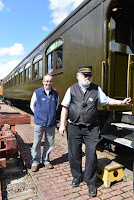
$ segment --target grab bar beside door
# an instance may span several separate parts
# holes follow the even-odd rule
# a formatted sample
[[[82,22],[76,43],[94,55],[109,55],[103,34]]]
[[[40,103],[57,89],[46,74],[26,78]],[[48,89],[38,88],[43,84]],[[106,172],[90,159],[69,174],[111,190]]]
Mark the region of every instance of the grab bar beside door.
[[[130,97],[131,95],[131,81],[133,80],[131,80],[133,65],[134,67],[134,54],[129,54],[128,63],[127,77],[127,97]]]

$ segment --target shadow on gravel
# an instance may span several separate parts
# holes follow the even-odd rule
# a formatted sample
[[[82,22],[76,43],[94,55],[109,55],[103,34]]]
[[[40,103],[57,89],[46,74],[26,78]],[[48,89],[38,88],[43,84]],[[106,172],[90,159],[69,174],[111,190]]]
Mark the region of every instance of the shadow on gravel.
[[[18,151],[19,150],[23,161],[26,166],[27,169],[30,169],[31,167],[31,163],[32,157],[31,156],[31,152],[32,144],[34,143],[25,143],[21,137],[19,136],[21,135],[16,136],[19,138],[17,138],[19,146],[19,147]]]
[[[22,161],[19,154],[17,153],[13,155],[12,156],[12,157],[6,160],[6,166],[5,168],[1,168],[0,171],[0,180],[2,184],[2,200],[6,200],[8,199],[8,195],[12,192],[16,192],[18,188],[17,189],[15,185],[12,189],[13,184],[12,183],[12,182],[19,179],[20,178],[24,177],[27,173]]]

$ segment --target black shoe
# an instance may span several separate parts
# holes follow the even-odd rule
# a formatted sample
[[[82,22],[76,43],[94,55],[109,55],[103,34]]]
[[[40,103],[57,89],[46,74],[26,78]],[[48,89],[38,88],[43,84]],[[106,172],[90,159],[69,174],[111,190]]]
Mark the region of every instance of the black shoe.
[[[72,187],[78,187],[81,181],[79,180],[81,179],[78,179],[74,178],[72,182]]]
[[[88,185],[88,194],[93,197],[97,196],[96,195],[96,190],[95,185]]]

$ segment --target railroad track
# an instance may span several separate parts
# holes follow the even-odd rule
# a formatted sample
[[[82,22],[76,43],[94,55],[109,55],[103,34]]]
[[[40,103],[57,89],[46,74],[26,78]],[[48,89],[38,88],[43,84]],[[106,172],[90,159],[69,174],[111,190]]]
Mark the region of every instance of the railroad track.
[[[37,190],[32,179],[28,173],[24,165],[20,155],[19,152],[17,153],[7,160],[7,165],[5,168],[1,168],[0,171],[0,179],[2,191],[2,200],[18,200],[16,199],[25,200],[39,200],[41,199],[38,194]]]
[[[27,170],[19,152],[17,152],[17,153],[11,156],[11,158],[6,159],[6,167],[0,168],[0,173],[1,195],[0,200],[18,200],[16,199],[25,200],[39,200],[41,199],[39,195],[38,194],[37,189],[31,177],[28,173]],[[28,114],[28,112],[26,112],[21,109],[14,107],[14,108],[18,113],[23,114]],[[32,119],[32,115],[30,113],[31,117]]]

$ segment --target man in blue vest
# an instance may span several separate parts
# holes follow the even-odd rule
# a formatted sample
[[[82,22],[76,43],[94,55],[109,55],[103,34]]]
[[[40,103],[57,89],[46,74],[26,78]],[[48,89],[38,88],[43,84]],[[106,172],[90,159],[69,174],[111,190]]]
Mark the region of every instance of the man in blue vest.
[[[37,172],[39,167],[41,156],[41,140],[44,132],[45,132],[44,151],[43,149],[42,160],[42,164],[44,164],[46,168],[51,169],[53,168],[53,166],[50,162],[49,157],[49,155],[54,146],[55,129],[56,121],[56,110],[58,106],[58,92],[52,89],[52,76],[48,74],[44,76],[43,81],[42,80],[43,85],[42,87],[34,91],[31,101],[30,107],[34,114],[34,121],[35,125],[34,130],[34,140],[32,148],[32,166],[31,168],[33,172]]]
[[[95,197],[96,195],[96,191],[95,184],[97,164],[96,147],[99,139],[99,135],[98,128],[99,130],[98,119],[98,113],[97,102],[99,101],[103,106],[107,105],[116,106],[126,106],[130,104],[132,98],[127,98],[122,101],[110,98],[104,94],[100,87],[92,83],[92,66],[79,66],[77,75],[78,83],[76,83],[70,87],[68,89],[66,93],[62,102],[62,107],[60,125],[59,131],[62,136],[66,131],[65,122],[68,116],[67,132],[68,134],[68,154],[70,165],[72,176],[73,176],[72,187],[78,187],[82,179],[82,143],[84,139],[86,149],[85,153],[86,157],[85,169],[84,174],[84,182],[86,182],[88,187],[88,195]]]

